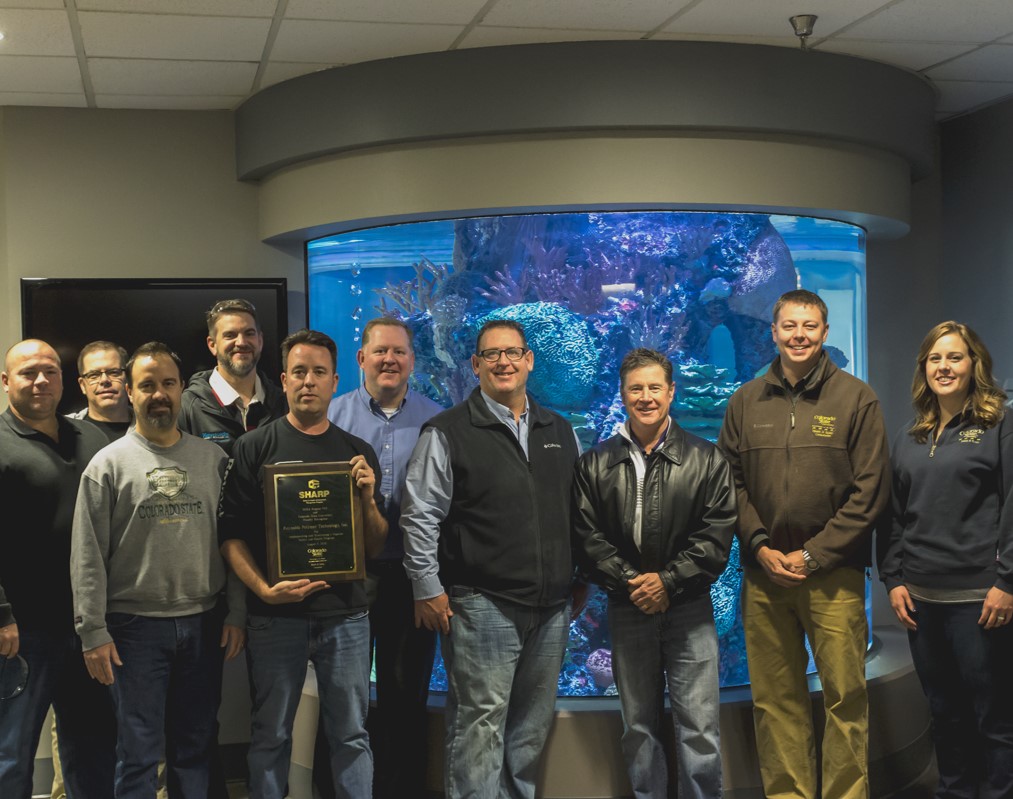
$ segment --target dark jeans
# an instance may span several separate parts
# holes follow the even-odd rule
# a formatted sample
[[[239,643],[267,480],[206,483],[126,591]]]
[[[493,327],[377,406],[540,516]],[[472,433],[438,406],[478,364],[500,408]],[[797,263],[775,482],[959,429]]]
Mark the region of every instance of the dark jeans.
[[[1013,631],[1008,625],[988,632],[977,624],[982,603],[940,604],[915,600],[917,631],[908,633],[914,663],[930,707],[939,774],[939,782],[935,796],[939,799],[994,799],[1013,796]]]
[[[424,795],[428,753],[428,736],[427,699],[435,653],[436,633],[414,625],[414,602],[410,583],[400,560],[369,561],[367,582],[371,600],[369,616],[372,653],[375,645],[376,705],[370,711],[368,725],[374,760],[373,796],[377,799],[415,799]],[[333,797],[327,757],[327,744],[322,723],[318,727],[314,774],[314,784],[324,797]]]
[[[56,712],[60,754],[68,799],[109,799],[113,794],[116,729],[112,702],[108,689],[90,678],[85,667],[78,639],[72,632],[63,634],[27,629],[20,627],[20,654],[28,664],[29,674],[25,690],[17,696],[0,703],[0,796],[4,799],[27,799],[31,796],[34,759],[48,707],[52,705]],[[19,661],[0,658],[3,668],[20,668]]]
[[[107,614],[107,625],[124,666],[116,667],[113,687],[119,725],[116,774],[116,799],[151,799],[155,794],[157,765],[164,748],[169,796],[173,799],[207,799],[209,783],[210,753],[216,732],[216,719],[221,696],[221,678],[223,651],[221,647],[222,613],[217,608],[203,613],[180,617],[159,618],[117,613]]]

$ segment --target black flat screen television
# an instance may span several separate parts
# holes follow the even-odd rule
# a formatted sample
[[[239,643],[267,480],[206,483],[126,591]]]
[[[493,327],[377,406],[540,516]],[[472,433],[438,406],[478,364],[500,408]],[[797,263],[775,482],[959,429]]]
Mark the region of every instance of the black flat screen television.
[[[122,345],[129,353],[145,342],[155,340],[163,341],[176,351],[182,360],[184,378],[216,364],[206,345],[205,313],[219,300],[239,297],[248,300],[256,307],[265,342],[260,367],[277,382],[281,371],[279,345],[288,331],[287,282],[285,278],[249,279],[132,279],[22,278],[21,283],[22,331],[24,338],[40,338],[56,348],[63,362],[64,394],[59,409],[62,414],[85,406],[84,398],[77,386],[76,356],[84,345],[95,340],[109,340]]]

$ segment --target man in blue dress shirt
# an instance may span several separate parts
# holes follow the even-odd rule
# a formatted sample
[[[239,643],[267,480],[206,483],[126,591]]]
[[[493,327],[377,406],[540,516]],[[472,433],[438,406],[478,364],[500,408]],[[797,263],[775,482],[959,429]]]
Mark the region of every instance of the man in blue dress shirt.
[[[386,547],[379,557],[367,562],[371,636],[375,645],[377,705],[371,737],[375,757],[374,796],[380,799],[412,799],[423,795],[426,763],[426,705],[435,649],[435,633],[424,626],[415,627],[412,589],[401,562],[404,553],[399,521],[407,462],[423,424],[443,408],[407,386],[414,367],[413,335],[406,324],[394,318],[382,317],[367,322],[356,358],[363,374],[363,385],[332,400],[327,416],[335,425],[367,441],[376,452],[381,466],[380,481],[389,527]]]

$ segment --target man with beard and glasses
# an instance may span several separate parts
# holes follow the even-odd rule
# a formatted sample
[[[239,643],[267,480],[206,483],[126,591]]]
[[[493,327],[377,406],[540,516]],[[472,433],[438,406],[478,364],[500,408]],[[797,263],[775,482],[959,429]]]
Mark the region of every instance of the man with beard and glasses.
[[[257,368],[263,348],[263,334],[257,321],[255,306],[243,299],[226,299],[216,303],[206,314],[208,331],[207,346],[217,360],[216,368],[193,374],[182,396],[179,419],[179,429],[218,444],[229,456],[237,438],[256,427],[285,415],[287,408],[285,397],[279,387]]]
[[[0,502],[6,517],[0,528],[0,798],[27,799],[32,795],[34,757],[49,705],[56,707],[65,780],[68,792],[74,799],[107,799],[112,795],[115,754],[115,721],[108,690],[88,679],[74,631],[70,573],[71,527],[80,475],[90,460],[108,442],[98,429],[83,422],[59,416],[56,411],[63,389],[60,358],[50,345],[38,340],[26,340],[14,345],[5,355],[2,382],[10,407],[0,415]]]
[[[92,459],[82,476],[73,526],[71,566],[76,628],[82,642],[87,670],[96,681],[111,686],[117,709],[118,732],[115,795],[118,799],[149,799],[155,794],[157,765],[164,748],[170,796],[203,799],[208,795],[210,754],[221,691],[222,659],[235,657],[242,648],[244,620],[242,594],[228,605],[233,609],[228,619],[220,597],[226,582],[226,568],[217,546],[216,510],[226,457],[219,447],[180,431],[176,423],[183,386],[177,356],[162,343],[149,342],[138,349],[126,366],[127,391],[135,413],[135,427]]]

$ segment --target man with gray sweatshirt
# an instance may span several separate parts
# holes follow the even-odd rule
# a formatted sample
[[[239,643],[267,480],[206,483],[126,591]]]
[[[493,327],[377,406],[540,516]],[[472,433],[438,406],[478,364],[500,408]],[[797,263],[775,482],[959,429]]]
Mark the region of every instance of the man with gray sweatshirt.
[[[87,669],[93,678],[111,687],[117,707],[118,732],[115,794],[118,799],[148,799],[155,795],[156,768],[164,747],[170,796],[205,799],[208,792],[209,755],[220,697],[222,656],[233,658],[242,648],[245,611],[241,587],[228,619],[220,595],[226,582],[226,568],[217,548],[216,509],[226,457],[218,446],[181,432],[176,425],[182,389],[178,356],[158,341],[139,347],[126,367],[126,385],[137,423],[134,429],[99,453],[82,475],[73,525],[71,563],[76,629],[82,641]]]

